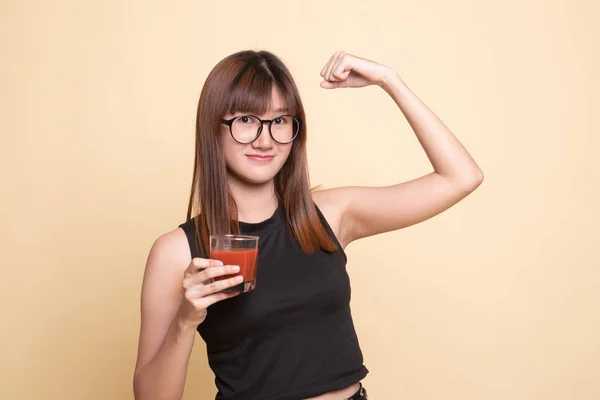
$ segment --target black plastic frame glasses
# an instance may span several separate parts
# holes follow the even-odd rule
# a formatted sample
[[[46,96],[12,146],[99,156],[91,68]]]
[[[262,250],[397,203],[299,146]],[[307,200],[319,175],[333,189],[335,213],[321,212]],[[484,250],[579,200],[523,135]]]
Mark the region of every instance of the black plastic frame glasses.
[[[229,127],[230,134],[234,141],[241,144],[249,144],[257,140],[260,136],[262,132],[264,124],[268,122],[268,130],[271,137],[274,141],[280,144],[288,144],[292,142],[298,135],[301,129],[301,120],[293,115],[281,115],[272,119],[262,119],[256,116],[248,114],[249,115],[242,115],[226,120],[222,118],[221,122]],[[240,118],[244,118],[245,117],[252,117],[260,121],[260,127],[258,128],[256,136],[251,140],[247,142],[242,142],[237,139],[236,138],[233,133],[233,125],[234,121]],[[272,123],[276,120],[283,117],[291,117],[294,121],[297,127],[296,131],[294,132],[291,140],[284,142],[278,141],[273,135],[271,128]]]

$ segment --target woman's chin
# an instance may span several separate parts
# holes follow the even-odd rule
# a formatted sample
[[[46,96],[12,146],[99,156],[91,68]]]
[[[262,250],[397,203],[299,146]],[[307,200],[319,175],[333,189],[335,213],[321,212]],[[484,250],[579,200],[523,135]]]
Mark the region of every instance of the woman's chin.
[[[275,176],[271,174],[249,174],[234,174],[233,178],[243,184],[248,185],[262,186],[263,185],[271,184]]]

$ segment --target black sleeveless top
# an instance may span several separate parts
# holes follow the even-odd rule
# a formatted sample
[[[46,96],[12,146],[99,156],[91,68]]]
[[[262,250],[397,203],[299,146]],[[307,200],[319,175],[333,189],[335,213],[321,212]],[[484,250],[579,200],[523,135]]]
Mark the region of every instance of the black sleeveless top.
[[[259,255],[257,266],[256,287],[253,291],[210,305],[206,319],[197,328],[207,346],[208,362],[215,375],[217,390],[216,400],[292,400],[303,399],[346,387],[364,378],[367,374],[351,315],[350,305],[351,291],[349,277],[346,270],[346,256],[322,213],[317,211],[326,229],[340,248],[331,254],[320,250],[313,254],[305,254],[296,239],[288,232],[284,210],[280,205],[271,218],[259,223],[239,222],[241,233],[259,236]],[[196,245],[194,221],[190,220],[180,226],[185,231],[193,257],[208,258],[208,253]]]

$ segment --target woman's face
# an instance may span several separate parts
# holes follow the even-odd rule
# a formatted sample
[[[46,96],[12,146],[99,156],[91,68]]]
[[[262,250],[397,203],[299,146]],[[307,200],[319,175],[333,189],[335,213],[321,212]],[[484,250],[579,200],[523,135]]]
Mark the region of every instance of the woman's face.
[[[268,123],[264,123],[260,136],[250,144],[241,144],[235,141],[230,133],[230,127],[221,123],[221,133],[223,137],[223,146],[225,159],[228,171],[228,178],[238,180],[247,184],[262,184],[269,183],[276,175],[282,167],[290,154],[292,143],[281,144],[273,140],[269,132]],[[285,108],[284,101],[277,89],[273,88],[272,93],[271,108],[264,115],[255,115],[262,119],[270,120],[289,113]],[[226,114],[223,119],[228,120],[238,116],[252,114],[241,110],[233,114]]]

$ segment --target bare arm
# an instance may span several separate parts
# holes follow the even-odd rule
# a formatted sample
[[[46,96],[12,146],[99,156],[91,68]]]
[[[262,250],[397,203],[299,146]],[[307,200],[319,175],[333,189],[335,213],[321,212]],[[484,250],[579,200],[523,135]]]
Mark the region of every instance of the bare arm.
[[[379,85],[391,96],[409,123],[433,167],[433,172],[412,180],[385,187],[344,187],[324,191],[318,196],[326,208],[328,203],[335,205],[340,227],[339,234],[340,242],[345,245],[357,239],[403,228],[421,222],[442,212],[458,202],[478,187],[483,180],[483,173],[466,149],[444,124],[404,83],[395,71],[379,64],[343,53],[336,54],[322,72],[324,79],[322,86],[326,88],[351,87],[358,87],[370,85]]]
[[[185,235],[180,228],[158,238],[152,247],[148,258],[142,286],[141,303],[141,323],[137,359],[134,377],[134,392],[136,400],[178,400],[182,398],[189,359],[193,345],[197,327],[206,317],[208,306],[214,303],[236,295],[215,292],[239,283],[233,279],[208,283],[209,278],[237,272],[230,266],[220,266],[219,262],[197,258],[192,261]]]

